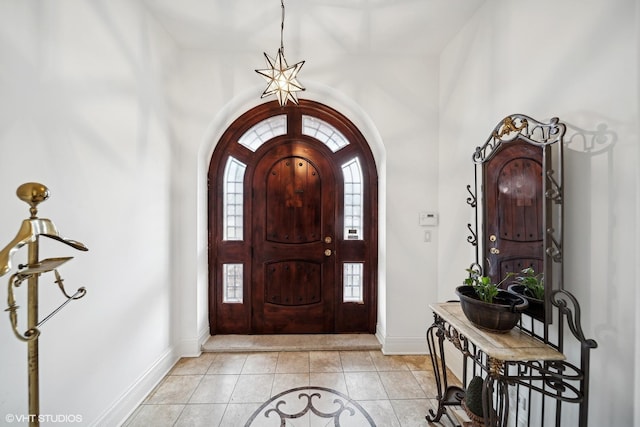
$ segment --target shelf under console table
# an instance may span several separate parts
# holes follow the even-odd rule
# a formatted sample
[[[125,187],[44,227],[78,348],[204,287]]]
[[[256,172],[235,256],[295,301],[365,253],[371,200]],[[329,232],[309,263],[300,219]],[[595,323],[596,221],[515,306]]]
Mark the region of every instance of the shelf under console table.
[[[548,422],[557,426],[561,425],[563,402],[577,403],[579,407],[578,426],[587,426],[589,349],[596,347],[595,341],[585,340],[579,327],[579,307],[577,321],[571,317],[572,313],[564,304],[560,307],[559,329],[563,330],[563,317],[568,316],[568,326],[582,345],[580,367],[569,363],[562,351],[562,333],[559,334],[559,345],[533,336],[518,327],[506,333],[493,333],[482,330],[472,325],[465,316],[458,301],[430,305],[434,315],[434,323],[427,329],[427,337],[438,393],[437,397],[438,403],[437,411],[430,410],[426,418],[428,422],[438,422],[445,413],[448,406],[461,406],[465,396],[464,388],[449,384],[444,345],[445,340],[450,341],[463,357],[462,384],[468,384],[470,375],[482,377],[482,404],[484,412],[484,426],[507,426],[508,417],[515,415],[517,425],[543,425]],[[514,411],[509,410],[510,399],[509,386],[516,386]],[[521,394],[525,396],[521,400],[528,403],[526,408],[521,408],[519,403]],[[538,402],[532,407],[532,400]]]

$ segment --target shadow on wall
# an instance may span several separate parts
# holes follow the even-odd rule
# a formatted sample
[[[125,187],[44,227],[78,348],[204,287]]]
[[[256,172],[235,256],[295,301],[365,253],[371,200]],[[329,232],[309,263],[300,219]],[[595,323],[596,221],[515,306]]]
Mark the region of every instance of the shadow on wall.
[[[620,321],[620,317],[632,310],[626,287],[630,285],[624,283],[626,275],[621,270],[621,254],[626,244],[621,237],[624,233],[620,209],[625,205],[620,188],[621,171],[615,169],[615,150],[619,134],[603,122],[595,126],[593,130],[581,128],[565,121],[567,128],[564,150],[564,192],[565,202],[564,259],[564,288],[575,294],[583,309],[582,317],[587,335],[593,335],[599,345],[592,357],[601,361],[591,366],[603,365],[619,367],[602,371],[592,369],[591,387],[595,388],[588,405],[599,407],[597,412],[611,416],[625,405],[615,408],[602,407],[602,397],[613,391],[607,389],[613,384],[625,384],[625,367],[632,366],[634,354],[620,347],[621,337],[630,332],[626,328],[633,327]],[[579,349],[565,349],[570,352]]]
[[[615,280],[617,272],[612,229],[616,225],[614,208],[616,200],[615,181],[613,174],[613,151],[619,136],[605,123],[598,124],[594,130],[587,130],[566,122],[567,129],[565,140],[565,159],[564,163],[566,208],[565,215],[565,242],[572,242],[572,248],[564,253],[570,263],[565,266],[565,287],[580,295],[581,304],[588,308],[600,292],[606,292],[608,304],[617,299],[616,288],[601,285]],[[606,313],[608,317],[615,307],[607,307]],[[611,325],[611,318],[603,324]],[[590,250],[597,247],[595,254]]]

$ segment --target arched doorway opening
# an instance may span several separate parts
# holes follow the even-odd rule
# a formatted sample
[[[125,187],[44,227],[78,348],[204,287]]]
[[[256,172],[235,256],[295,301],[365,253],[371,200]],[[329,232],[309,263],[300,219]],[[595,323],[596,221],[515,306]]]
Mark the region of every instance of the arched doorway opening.
[[[377,174],[374,158],[363,135],[351,121],[330,107],[313,101],[301,100],[300,105],[281,107],[275,102],[263,104],[249,110],[233,122],[220,137],[210,161],[208,175],[209,321],[211,334],[236,333],[308,333],[375,332],[377,308],[378,203]]]

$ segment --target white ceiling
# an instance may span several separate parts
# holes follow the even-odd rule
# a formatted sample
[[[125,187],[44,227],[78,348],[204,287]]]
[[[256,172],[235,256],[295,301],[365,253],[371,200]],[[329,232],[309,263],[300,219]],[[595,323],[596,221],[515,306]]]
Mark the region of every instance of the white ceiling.
[[[419,55],[438,54],[447,43],[486,0],[285,0],[284,45],[288,51],[312,49],[320,53],[337,49],[352,54],[371,52]],[[143,0],[144,7],[167,31],[181,48],[228,50],[239,52],[269,52],[274,55],[280,43],[281,0]]]

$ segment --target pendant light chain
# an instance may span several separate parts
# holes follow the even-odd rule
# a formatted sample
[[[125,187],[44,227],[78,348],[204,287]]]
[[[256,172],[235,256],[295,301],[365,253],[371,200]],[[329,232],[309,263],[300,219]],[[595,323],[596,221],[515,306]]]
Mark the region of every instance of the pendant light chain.
[[[284,52],[283,35],[284,31],[285,11],[284,0],[281,0],[281,46],[280,48],[282,52]]]

